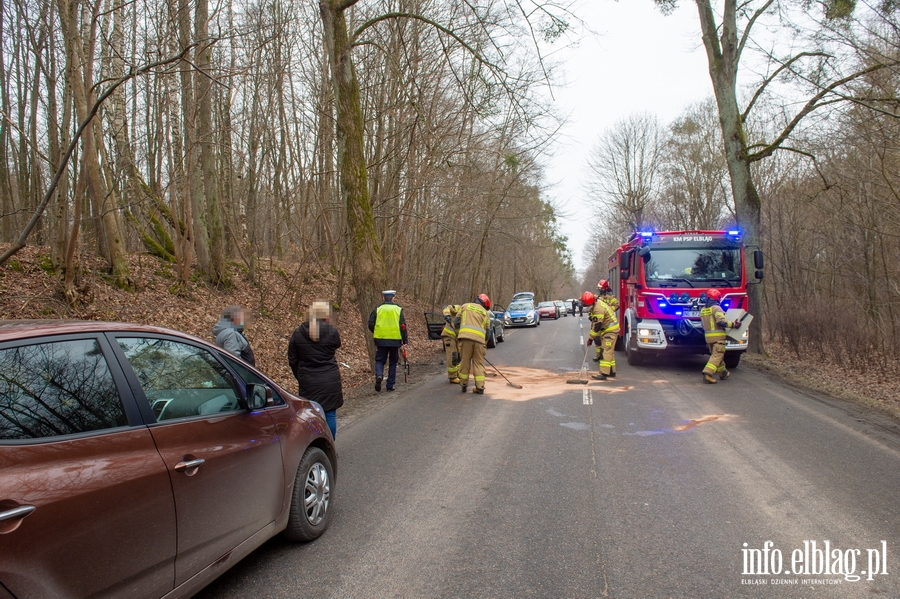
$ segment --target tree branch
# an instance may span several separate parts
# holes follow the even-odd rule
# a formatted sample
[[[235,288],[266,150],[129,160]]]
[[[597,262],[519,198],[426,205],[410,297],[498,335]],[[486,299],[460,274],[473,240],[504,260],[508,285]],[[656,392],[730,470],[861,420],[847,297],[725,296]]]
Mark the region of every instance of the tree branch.
[[[790,135],[804,117],[820,107],[847,100],[841,96],[831,101],[823,102],[822,99],[838,88],[860,77],[888,67],[896,66],[900,61],[895,61],[890,63],[874,65],[833,82],[811,98],[806,104],[785,127],[776,139],[762,150],[747,156],[747,161],[751,163],[771,156]]]
[[[781,64],[770,76],[765,78],[760,86],[756,91],[741,116],[741,123],[745,122],[752,108],[770,83],[785,70],[789,68],[795,62],[805,57],[820,56],[828,57],[832,55],[821,52],[801,52],[786,62]]]

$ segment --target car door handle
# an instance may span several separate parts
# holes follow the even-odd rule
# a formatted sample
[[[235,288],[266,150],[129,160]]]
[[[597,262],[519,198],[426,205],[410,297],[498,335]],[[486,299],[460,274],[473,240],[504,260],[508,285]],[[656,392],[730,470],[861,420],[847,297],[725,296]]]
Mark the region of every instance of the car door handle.
[[[189,470],[198,468],[205,463],[205,459],[200,458],[190,460],[178,462],[174,467],[175,471],[183,472]]]
[[[24,505],[18,507],[0,512],[0,522],[16,519],[24,518],[33,512],[37,507],[30,505]]]

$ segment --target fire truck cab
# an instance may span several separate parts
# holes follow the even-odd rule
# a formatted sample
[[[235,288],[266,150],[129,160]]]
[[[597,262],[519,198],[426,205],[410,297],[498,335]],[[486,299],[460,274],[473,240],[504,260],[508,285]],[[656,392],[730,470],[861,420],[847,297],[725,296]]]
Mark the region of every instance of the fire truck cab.
[[[693,231],[659,232],[646,231],[636,233],[609,257],[609,283],[619,302],[620,331],[616,349],[625,350],[629,365],[641,364],[646,356],[682,353],[708,353],[699,312],[707,302],[707,292],[714,287],[722,293],[721,307],[726,310],[733,308],[749,309],[744,245],[739,231]],[[727,337],[725,363],[728,368],[736,368],[749,341],[746,333],[739,342]],[[754,252],[755,279],[749,283],[758,283],[763,277],[763,254],[758,248]]]

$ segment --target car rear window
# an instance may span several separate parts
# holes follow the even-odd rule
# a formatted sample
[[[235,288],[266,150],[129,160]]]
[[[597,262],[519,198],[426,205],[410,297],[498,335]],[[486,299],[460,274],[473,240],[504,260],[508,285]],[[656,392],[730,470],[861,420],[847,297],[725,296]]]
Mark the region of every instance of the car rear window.
[[[93,339],[84,339],[25,345],[0,350],[0,440],[20,440],[52,437],[126,426],[127,420],[119,394],[107,362],[97,341]]]

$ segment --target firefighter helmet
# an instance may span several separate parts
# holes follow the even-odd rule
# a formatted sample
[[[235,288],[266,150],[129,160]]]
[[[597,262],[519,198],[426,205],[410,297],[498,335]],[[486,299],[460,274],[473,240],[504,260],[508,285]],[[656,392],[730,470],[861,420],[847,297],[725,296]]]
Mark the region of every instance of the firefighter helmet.
[[[585,291],[581,297],[581,301],[584,306],[592,306],[595,302],[595,295],[588,291]]]
[[[608,279],[601,279],[597,285],[598,290],[600,294],[604,294],[610,292],[611,288]]]
[[[491,299],[485,294],[483,293],[478,295],[476,299],[485,309],[490,309],[491,305]]]
[[[718,289],[712,288],[707,293],[707,297],[711,300],[716,301],[720,301],[722,296],[721,291]]]

